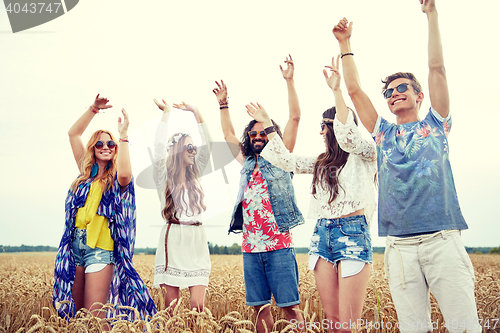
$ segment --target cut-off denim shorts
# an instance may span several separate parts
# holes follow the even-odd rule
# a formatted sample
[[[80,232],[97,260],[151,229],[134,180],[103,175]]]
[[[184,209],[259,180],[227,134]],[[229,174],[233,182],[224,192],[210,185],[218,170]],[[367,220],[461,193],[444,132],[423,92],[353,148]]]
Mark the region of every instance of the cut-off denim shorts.
[[[270,303],[272,296],[274,296],[277,307],[289,307],[300,303],[300,298],[298,289],[299,277],[298,268],[294,248],[285,248],[283,249],[267,252],[247,253],[243,252],[243,260],[246,300],[246,305],[251,306],[258,306]]]
[[[87,238],[86,229],[82,229],[74,228],[72,235],[72,248],[75,264],[77,266],[82,266],[86,268],[91,265],[96,264],[115,264],[114,255],[113,251],[110,251],[95,247],[96,248],[92,248],[87,245]]]
[[[369,263],[373,263],[373,255],[371,241],[370,231],[364,215],[357,215],[348,217],[335,219],[319,219],[315,227],[311,240],[309,251],[310,259],[316,260],[319,257],[331,263],[336,264],[342,260],[354,260]],[[309,266],[311,269],[311,261]]]

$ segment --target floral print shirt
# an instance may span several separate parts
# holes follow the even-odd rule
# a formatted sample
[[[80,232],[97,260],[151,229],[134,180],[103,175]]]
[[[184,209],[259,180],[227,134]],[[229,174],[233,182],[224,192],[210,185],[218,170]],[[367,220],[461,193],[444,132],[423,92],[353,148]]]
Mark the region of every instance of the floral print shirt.
[[[289,231],[282,233],[279,232],[278,227],[273,214],[267,185],[260,170],[254,170],[244,192],[244,199],[242,203],[244,224],[243,222],[243,234],[242,251],[247,253],[252,252],[267,252],[287,248],[293,246],[292,235]]]
[[[455,187],[449,157],[449,147],[447,137],[451,128],[451,115],[443,119],[436,110],[431,108],[424,120],[398,125],[392,124],[379,116],[373,135],[377,148],[377,156],[379,183],[379,207],[378,212],[379,236],[410,236],[437,231],[451,229],[468,229],[461,212]]]

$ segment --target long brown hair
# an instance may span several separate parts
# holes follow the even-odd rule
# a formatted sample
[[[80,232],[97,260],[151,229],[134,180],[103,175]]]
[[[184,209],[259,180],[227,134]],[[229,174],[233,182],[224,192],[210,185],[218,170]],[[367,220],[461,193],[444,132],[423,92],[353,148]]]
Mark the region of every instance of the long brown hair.
[[[338,181],[339,175],[347,162],[349,155],[349,153],[342,150],[337,141],[333,128],[333,120],[335,118],[336,110],[334,106],[323,113],[323,118],[331,119],[332,121],[325,122],[326,138],[326,152],[319,155],[315,163],[312,184],[312,193],[314,197],[317,192],[317,186],[320,186],[324,189],[330,192],[328,204],[331,204],[337,197],[339,195],[341,186]],[[356,118],[354,114],[355,123],[357,124]],[[348,112],[352,112],[350,108]]]
[[[175,133],[169,140],[169,152],[166,163],[167,175],[167,181],[165,193],[165,206],[162,211],[162,215],[165,220],[178,220],[177,214],[181,214],[187,204],[184,195],[185,195],[184,186],[187,190],[191,210],[195,214],[199,214],[206,210],[206,206],[203,202],[204,194],[199,181],[199,171],[196,164],[185,167],[185,182],[179,180],[183,166],[183,161],[182,156],[184,144],[188,135],[181,133]]]
[[[117,142],[115,138],[111,132],[104,130],[99,130],[94,132],[88,142],[86,148],[84,155],[80,163],[81,163],[80,170],[82,170],[81,174],[74,181],[71,186],[72,192],[75,192],[79,185],[91,178],[91,171],[92,167],[96,162],[94,145],[100,140],[100,135],[104,133],[109,135],[113,141]],[[118,144],[115,148],[115,153],[111,162],[110,167],[105,170],[103,177],[99,178],[102,182],[101,185],[103,192],[109,188],[113,188],[114,184],[114,180],[117,170],[117,164],[116,162],[118,154]]]

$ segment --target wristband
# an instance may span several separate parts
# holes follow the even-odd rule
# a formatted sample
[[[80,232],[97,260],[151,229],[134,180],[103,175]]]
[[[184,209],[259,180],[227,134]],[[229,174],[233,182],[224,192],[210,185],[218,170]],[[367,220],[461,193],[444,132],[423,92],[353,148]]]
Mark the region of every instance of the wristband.
[[[120,138],[119,141],[120,142],[125,142],[129,143],[129,140],[128,139],[124,139]]]
[[[270,126],[264,129],[264,130],[267,135],[272,134],[270,133],[276,132],[276,130],[274,126]]]
[[[221,111],[223,109],[228,109],[229,108],[227,104],[225,105],[221,105],[220,107]]]
[[[349,55],[353,56],[355,54],[351,53],[343,53],[345,54],[341,54],[341,60],[344,56]]]
[[[98,114],[99,113],[99,109],[98,108],[96,109],[93,105],[90,107],[92,111],[94,114]]]

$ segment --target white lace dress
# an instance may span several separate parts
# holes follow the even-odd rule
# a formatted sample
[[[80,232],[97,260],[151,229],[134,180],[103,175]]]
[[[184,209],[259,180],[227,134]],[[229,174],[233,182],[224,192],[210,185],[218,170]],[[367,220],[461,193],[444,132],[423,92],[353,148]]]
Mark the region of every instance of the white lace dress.
[[[154,287],[158,287],[162,284],[184,288],[197,285],[208,286],[211,265],[207,239],[203,225],[197,226],[172,224],[169,231],[167,244],[168,256],[167,270],[165,272],[165,236],[168,226],[166,222],[161,231],[155,258],[154,281]],[[154,149],[154,175],[162,210],[165,205],[165,193],[167,177],[166,165],[167,153],[166,146],[169,136],[167,132],[167,124],[162,121],[159,125],[156,133]],[[201,174],[209,160],[209,152],[206,144],[211,142],[209,134],[203,122],[198,128],[204,144],[199,148],[194,161]],[[179,221],[197,221],[202,222],[202,214],[195,214],[188,208],[189,209],[179,216]],[[187,193],[186,192],[184,198],[189,201]]]
[[[307,217],[313,219],[335,219],[364,208],[367,222],[369,227],[373,218],[377,203],[377,192],[375,180],[377,169],[376,161],[377,157],[375,144],[372,140],[364,139],[354,121],[353,115],[350,111],[345,126],[335,117],[334,124],[334,132],[340,147],[350,154],[344,167],[338,176],[338,180],[341,187],[340,192],[336,199],[330,204],[328,202],[330,193],[321,186],[316,186],[316,195],[311,197],[310,207]],[[260,155],[274,165],[286,171],[298,174],[313,174],[317,157],[305,157],[290,153],[283,143],[277,134],[266,146]],[[310,258],[310,267],[314,268],[317,258]]]

